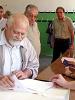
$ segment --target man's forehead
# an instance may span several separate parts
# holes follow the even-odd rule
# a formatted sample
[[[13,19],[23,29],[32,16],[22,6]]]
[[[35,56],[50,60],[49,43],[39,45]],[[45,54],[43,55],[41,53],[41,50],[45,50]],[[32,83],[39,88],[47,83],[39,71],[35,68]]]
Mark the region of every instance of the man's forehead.
[[[61,12],[59,11],[63,12],[63,9],[58,9],[57,12]]]
[[[38,10],[33,8],[30,10],[30,13],[34,14],[32,13],[37,14],[38,14]]]

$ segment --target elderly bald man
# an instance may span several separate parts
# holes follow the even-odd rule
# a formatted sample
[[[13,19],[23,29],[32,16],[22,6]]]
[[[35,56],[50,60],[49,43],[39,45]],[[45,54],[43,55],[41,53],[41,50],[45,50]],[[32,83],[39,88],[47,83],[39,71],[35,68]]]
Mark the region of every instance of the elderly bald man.
[[[33,78],[33,79],[37,76],[38,72],[39,63],[37,57],[36,53],[33,47],[29,41],[26,36],[28,35],[26,34],[29,26],[29,22],[26,16],[21,14],[16,14],[14,15],[13,15],[8,19],[5,29],[0,35],[0,85],[6,87],[13,87],[15,83],[13,79],[12,78],[13,73],[18,79]]]

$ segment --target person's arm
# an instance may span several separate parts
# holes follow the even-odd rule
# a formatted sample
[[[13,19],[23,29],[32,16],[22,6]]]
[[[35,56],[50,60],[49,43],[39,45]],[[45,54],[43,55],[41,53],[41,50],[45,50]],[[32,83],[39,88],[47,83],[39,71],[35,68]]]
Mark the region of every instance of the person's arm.
[[[75,81],[69,81],[71,82],[67,82],[66,88],[68,88],[72,90],[75,90]]]
[[[31,77],[33,73],[32,74],[32,70],[28,69],[24,69],[26,70],[14,71],[13,74],[15,74],[17,78],[21,80]]]
[[[34,78],[33,79],[37,77],[39,65],[39,60],[38,60],[36,52],[29,40],[26,38],[25,37],[24,45],[25,43],[25,47],[21,48],[21,51],[22,55],[21,53],[22,58],[23,62],[22,60],[22,65],[21,70],[15,72],[17,77],[18,77],[18,79],[30,78]]]
[[[73,49],[74,49],[74,31],[73,22],[70,18],[68,21],[69,21],[68,29],[71,35],[71,44],[70,48]]]
[[[39,63],[39,59],[38,61],[37,55],[33,47],[31,47],[31,50],[30,55],[28,60],[30,61],[28,61],[27,70],[30,70],[27,72],[31,72],[32,73],[30,77],[28,78],[33,78],[33,79],[37,77],[38,73]]]
[[[67,84],[68,81],[65,80],[61,74],[56,74],[58,75],[54,75],[51,80],[52,80],[52,82],[62,87],[66,88]]]
[[[60,74],[56,74],[58,75],[53,76],[51,80],[53,80],[51,81],[58,85],[64,88],[66,88],[70,89],[75,90],[75,81],[66,81],[62,75]]]
[[[71,47],[70,48],[74,49],[74,31],[72,31],[71,34]]]

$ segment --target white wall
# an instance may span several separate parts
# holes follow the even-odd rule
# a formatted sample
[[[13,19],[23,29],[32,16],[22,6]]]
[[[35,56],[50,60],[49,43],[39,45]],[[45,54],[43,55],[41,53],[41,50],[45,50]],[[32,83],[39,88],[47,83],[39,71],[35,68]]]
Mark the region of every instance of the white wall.
[[[24,10],[26,6],[26,5],[31,3],[37,5],[37,7],[38,7],[40,11],[55,11],[56,7],[59,6],[63,6],[64,7],[66,11],[75,11],[75,0],[0,0],[0,4],[7,10],[11,10],[9,11],[14,12],[20,11],[18,12],[24,12]]]

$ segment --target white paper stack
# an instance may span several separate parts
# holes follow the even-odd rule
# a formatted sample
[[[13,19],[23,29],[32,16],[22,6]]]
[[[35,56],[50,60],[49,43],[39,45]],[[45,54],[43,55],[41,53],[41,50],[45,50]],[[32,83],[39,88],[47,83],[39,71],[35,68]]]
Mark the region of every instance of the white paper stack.
[[[38,80],[28,79],[22,80],[18,80],[14,75],[13,79],[15,80],[15,87],[11,89],[14,89],[12,90],[9,89],[9,90],[3,88],[3,90],[1,87],[0,96],[0,100],[69,100],[69,92],[71,92],[67,89],[61,89],[55,88],[53,87],[53,83],[51,82],[47,82]]]

